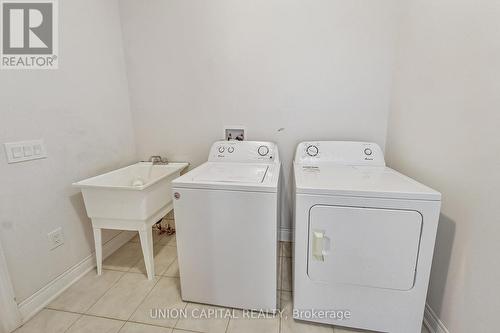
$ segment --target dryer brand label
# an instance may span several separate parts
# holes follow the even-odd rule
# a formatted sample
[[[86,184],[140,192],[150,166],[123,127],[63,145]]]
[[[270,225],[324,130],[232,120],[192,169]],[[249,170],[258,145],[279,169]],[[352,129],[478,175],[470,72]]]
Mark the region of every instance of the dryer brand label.
[[[311,173],[320,173],[320,168],[317,166],[303,166],[303,171]]]

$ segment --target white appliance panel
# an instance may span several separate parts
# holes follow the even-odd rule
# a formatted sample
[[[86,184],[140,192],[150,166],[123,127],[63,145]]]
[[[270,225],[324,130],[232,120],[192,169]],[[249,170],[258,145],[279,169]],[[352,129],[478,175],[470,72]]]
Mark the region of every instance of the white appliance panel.
[[[309,142],[302,142],[297,147],[295,157],[295,162],[306,165],[313,165],[321,163],[340,165],[354,165],[377,166],[385,166],[385,162],[383,153],[381,149],[377,144],[368,142],[336,141],[313,141]]]
[[[341,165],[328,165],[322,164],[314,166],[297,164],[294,164],[296,193],[335,195],[362,196],[375,197],[420,199],[429,200],[440,200],[441,196],[440,193],[390,168],[386,167],[353,166]]]
[[[295,196],[295,230],[293,282],[294,298],[294,310],[299,311],[293,315],[297,319],[382,332],[393,332],[420,333],[430,272],[440,206],[440,201],[435,201],[357,197],[312,195],[300,194]],[[377,207],[390,210],[414,210],[420,212],[423,218],[421,238],[417,263],[414,287],[406,291],[391,289],[375,288],[350,284],[330,283],[311,279],[308,273],[309,253],[309,211],[314,205],[361,207]],[[319,318],[313,319],[302,316],[300,311],[309,311],[314,309],[339,310],[349,310],[352,316],[348,319]]]
[[[422,224],[422,216],[418,212],[410,210],[314,205],[310,210],[309,221],[308,276],[314,281],[341,284],[346,284],[376,288],[406,290],[413,288]]]
[[[277,307],[276,291],[277,287],[278,201],[277,193],[272,193],[174,188],[174,205],[177,233],[177,240],[182,298],[187,301],[247,309],[275,311]]]
[[[298,145],[294,165],[294,201],[295,205],[294,218],[295,233],[293,278],[294,302],[294,318],[304,320],[381,332],[421,333],[421,329],[441,202],[441,194],[385,166],[382,152],[376,144],[360,142],[304,142]],[[331,317],[312,317],[315,308],[334,311],[348,310],[351,315],[347,318]]]
[[[272,163],[279,160],[278,148],[274,143],[257,141],[218,141],[213,144],[210,151],[208,159],[209,162],[225,162],[236,163],[241,162],[250,163],[254,162],[259,163]]]
[[[265,176],[268,169],[268,166],[260,164],[246,164],[240,163],[236,165],[231,165],[227,163],[213,163],[204,168],[203,172],[194,177],[193,176],[193,181],[208,182],[229,182],[252,183],[258,184],[263,182]]]

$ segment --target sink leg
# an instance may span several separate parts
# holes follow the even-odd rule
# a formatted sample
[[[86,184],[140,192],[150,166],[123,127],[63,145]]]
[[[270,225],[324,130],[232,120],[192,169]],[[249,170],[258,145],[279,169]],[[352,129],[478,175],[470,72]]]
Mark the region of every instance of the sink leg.
[[[95,249],[97,268],[97,274],[100,275],[102,274],[102,233],[100,228],[93,228],[94,233]]]
[[[146,227],[141,230],[139,230],[139,234],[146,268],[147,274],[149,280],[153,280],[155,274],[154,267],[153,245],[152,232],[152,227]]]

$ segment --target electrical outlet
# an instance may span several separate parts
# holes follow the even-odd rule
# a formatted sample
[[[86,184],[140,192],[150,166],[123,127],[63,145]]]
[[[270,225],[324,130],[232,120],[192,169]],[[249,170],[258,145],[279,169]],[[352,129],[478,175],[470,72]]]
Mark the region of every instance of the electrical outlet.
[[[49,233],[48,234],[49,246],[50,250],[52,250],[64,244],[64,238],[62,228],[60,227]]]

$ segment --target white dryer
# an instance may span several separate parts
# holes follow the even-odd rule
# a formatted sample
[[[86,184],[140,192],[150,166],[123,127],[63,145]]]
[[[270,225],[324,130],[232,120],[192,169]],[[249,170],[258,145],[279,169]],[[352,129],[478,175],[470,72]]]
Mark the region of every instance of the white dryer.
[[[380,147],[374,143],[356,142],[324,142],[305,142],[298,145],[294,162],[295,186],[294,309],[294,318],[342,326],[385,332],[410,333],[420,333],[428,285],[441,202],[441,194],[387,167]]]
[[[213,144],[207,162],[178,178],[172,181],[182,299],[186,301],[211,304],[237,308],[274,312],[277,308],[277,281],[280,164],[277,145],[269,142],[233,141],[221,141]]]

